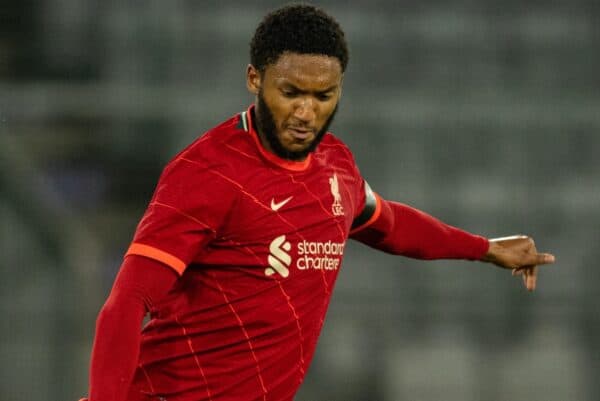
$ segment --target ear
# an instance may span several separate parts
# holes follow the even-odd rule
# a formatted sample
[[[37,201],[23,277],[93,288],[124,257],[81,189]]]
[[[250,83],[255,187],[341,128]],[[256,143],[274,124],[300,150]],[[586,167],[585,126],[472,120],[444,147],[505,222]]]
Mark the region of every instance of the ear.
[[[247,65],[246,78],[246,83],[248,91],[254,95],[258,95],[261,85],[261,76],[259,71],[251,64]]]

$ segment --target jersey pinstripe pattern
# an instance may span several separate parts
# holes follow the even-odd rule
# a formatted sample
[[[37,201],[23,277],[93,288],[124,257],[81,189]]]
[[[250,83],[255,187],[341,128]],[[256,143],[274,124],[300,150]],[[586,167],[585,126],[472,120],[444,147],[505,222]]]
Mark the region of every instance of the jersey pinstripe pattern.
[[[367,197],[365,185],[347,147],[328,132],[314,154],[304,162],[292,162],[279,159],[263,149],[252,127],[252,107],[209,131],[174,158],[164,170],[149,206],[136,231],[129,253],[156,259],[172,267],[181,277],[166,297],[153,307],[150,323],[143,329],[139,363],[128,400],[200,401],[253,400],[285,401],[293,398],[308,369],[341,264],[344,246],[356,217],[361,216],[360,225],[373,216],[362,213],[373,200]]]

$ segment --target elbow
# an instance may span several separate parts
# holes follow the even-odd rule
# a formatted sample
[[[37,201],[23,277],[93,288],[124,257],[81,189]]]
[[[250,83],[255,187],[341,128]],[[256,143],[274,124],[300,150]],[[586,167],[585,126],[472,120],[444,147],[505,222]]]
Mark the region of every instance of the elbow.
[[[101,330],[105,326],[117,318],[119,309],[117,304],[109,297],[109,299],[105,303],[99,312],[96,321],[96,331]]]
[[[127,323],[125,322],[137,322],[141,323],[146,312],[146,308],[143,300],[129,294],[121,294],[113,292],[109,297],[101,309],[96,319],[96,331],[100,331],[106,327],[113,327],[116,325],[122,325]]]

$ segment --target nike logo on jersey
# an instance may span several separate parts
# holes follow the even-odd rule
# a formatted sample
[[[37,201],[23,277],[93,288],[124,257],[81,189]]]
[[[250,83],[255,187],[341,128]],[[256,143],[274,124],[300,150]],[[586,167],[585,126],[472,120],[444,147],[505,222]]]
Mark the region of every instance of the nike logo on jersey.
[[[277,211],[278,210],[291,200],[294,197],[292,196],[289,197],[280,202],[276,203],[274,198],[272,198],[271,203],[271,208],[273,211]]]

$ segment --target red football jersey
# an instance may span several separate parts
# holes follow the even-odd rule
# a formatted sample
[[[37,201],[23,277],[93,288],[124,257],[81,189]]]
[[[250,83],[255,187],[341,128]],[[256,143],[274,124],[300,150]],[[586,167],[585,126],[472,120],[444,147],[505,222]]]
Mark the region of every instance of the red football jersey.
[[[128,253],[146,256],[167,264],[181,275],[174,288],[151,311],[151,320],[143,330],[139,362],[128,400],[198,401],[203,400],[291,400],[302,382],[312,358],[353,222],[363,209],[370,191],[364,182],[347,147],[328,132],[315,152],[301,162],[284,160],[264,150],[252,125],[252,107],[209,131],[174,158],[165,168],[149,206],[139,225]],[[374,211],[370,220],[360,222],[365,226],[377,216]]]

